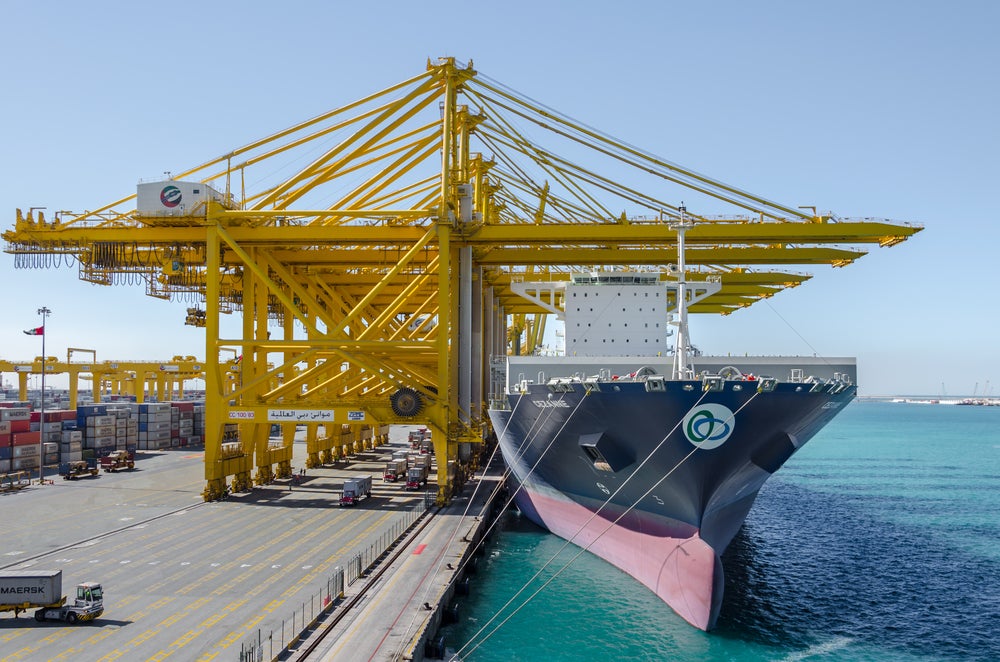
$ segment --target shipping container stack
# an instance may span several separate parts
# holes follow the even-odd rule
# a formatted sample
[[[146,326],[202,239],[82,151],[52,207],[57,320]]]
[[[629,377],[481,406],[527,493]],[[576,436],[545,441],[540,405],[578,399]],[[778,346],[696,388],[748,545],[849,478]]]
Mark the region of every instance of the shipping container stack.
[[[205,406],[204,402],[196,402],[193,409],[194,433],[191,444],[203,444],[205,437]]]
[[[74,428],[77,415],[76,410],[46,410],[42,421],[42,411],[31,411],[31,430],[40,434],[43,450],[43,462],[45,466],[58,466],[61,461],[61,445],[63,438],[63,431],[69,421],[69,429]]]
[[[195,435],[194,424],[194,411],[195,403],[192,401],[175,401],[170,403],[172,416],[171,442],[174,447],[185,447],[193,444],[191,438]]]
[[[79,424],[79,410],[76,410],[72,419],[64,419],[62,425],[60,443],[60,465],[83,460],[83,431]]]
[[[0,473],[7,473],[19,471],[29,471],[38,467],[39,453],[39,433],[30,431],[30,409],[25,402],[5,401],[0,407]]]
[[[33,409],[29,402],[0,399],[0,474],[37,470],[40,458],[46,466],[60,466],[70,462],[102,457],[115,450],[125,450],[134,454],[139,450],[154,450],[203,444],[204,439],[204,402],[180,401],[169,403],[138,403],[121,400],[110,404],[80,404],[76,410],[46,409],[43,422],[41,412]]]
[[[134,415],[133,408],[127,403],[120,402],[108,406],[108,416],[115,416],[115,449],[128,451],[134,455],[138,447],[138,417]]]
[[[172,416],[170,403],[141,403],[130,405],[138,414],[138,437],[137,441],[139,450],[159,450],[169,448],[171,444],[171,434]]]
[[[77,405],[77,426],[82,433],[83,459],[100,458],[115,450],[116,417],[108,414],[108,406],[104,404]]]

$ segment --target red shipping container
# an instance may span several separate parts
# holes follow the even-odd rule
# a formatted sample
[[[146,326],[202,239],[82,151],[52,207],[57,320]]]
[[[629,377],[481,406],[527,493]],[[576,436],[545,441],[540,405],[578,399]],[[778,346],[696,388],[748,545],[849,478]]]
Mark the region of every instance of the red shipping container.
[[[21,432],[12,434],[13,440],[13,446],[19,446],[35,444],[40,444],[40,432]]]
[[[18,433],[29,432],[31,424],[29,420],[17,420],[13,421],[9,421],[11,433]]]

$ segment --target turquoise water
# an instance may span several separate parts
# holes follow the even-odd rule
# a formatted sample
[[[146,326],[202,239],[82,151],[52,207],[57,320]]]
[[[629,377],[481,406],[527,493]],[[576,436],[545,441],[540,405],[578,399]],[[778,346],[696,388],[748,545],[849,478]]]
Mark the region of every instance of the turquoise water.
[[[521,609],[513,610],[579,552],[511,512],[478,563],[469,595],[457,598],[457,622],[441,629],[447,649],[470,661],[565,660],[790,660],[857,661],[1000,660],[1000,438],[1000,407],[987,407],[859,401],[851,404],[764,486],[746,523],[724,556],[726,593],[717,629],[708,634],[692,629],[635,580],[588,553],[577,557]],[[491,625],[486,623],[547,562],[540,578]]]

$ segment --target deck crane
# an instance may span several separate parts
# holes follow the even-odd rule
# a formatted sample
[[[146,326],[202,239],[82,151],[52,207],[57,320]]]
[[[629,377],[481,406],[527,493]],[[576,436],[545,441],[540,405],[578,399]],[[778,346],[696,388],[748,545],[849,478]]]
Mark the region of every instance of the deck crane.
[[[447,502],[463,472],[448,473],[449,460],[461,468],[476,462],[474,450],[486,433],[490,358],[511,351],[507,329],[514,317],[527,330],[543,328],[524,321],[548,310],[518,297],[510,287],[530,273],[533,279],[566,280],[574,270],[666,269],[677,262],[675,222],[683,199],[694,227],[686,232],[688,281],[715,280],[721,291],[690,308],[691,313],[728,314],[809,279],[793,269],[806,265],[846,266],[865,254],[864,245],[892,246],[914,235],[921,227],[876,219],[851,220],[770,200],[700,174],[587,127],[533,101],[452,58],[442,58],[407,80],[181,171],[165,181],[140,183],[135,192],[82,213],[17,213],[14,227],[3,234],[17,267],[44,266],[49,259],[76,258],[82,279],[109,285],[143,282],[149,295],[194,304],[206,336],[206,500],[220,497],[231,476],[235,487],[270,480],[283,452],[268,445],[269,426],[296,419],[336,426],[353,423],[421,422],[432,429],[438,469],[439,502]],[[227,392],[224,387],[225,355],[235,349],[241,357],[239,386]],[[222,338],[218,319],[224,312],[242,316],[240,337]],[[222,453],[225,426],[238,425],[240,450]],[[518,351],[533,352],[540,334],[529,333]],[[276,164],[304,163],[289,177]]]

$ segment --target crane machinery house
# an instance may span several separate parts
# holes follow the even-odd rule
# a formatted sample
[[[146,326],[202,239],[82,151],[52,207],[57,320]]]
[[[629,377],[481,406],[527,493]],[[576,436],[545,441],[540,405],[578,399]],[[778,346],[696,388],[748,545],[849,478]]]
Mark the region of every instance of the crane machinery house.
[[[225,195],[203,183],[167,180],[152,182],[140,182],[137,186],[137,212],[139,216],[155,217],[188,216],[202,215],[206,213],[208,200],[213,200],[226,207]]]

